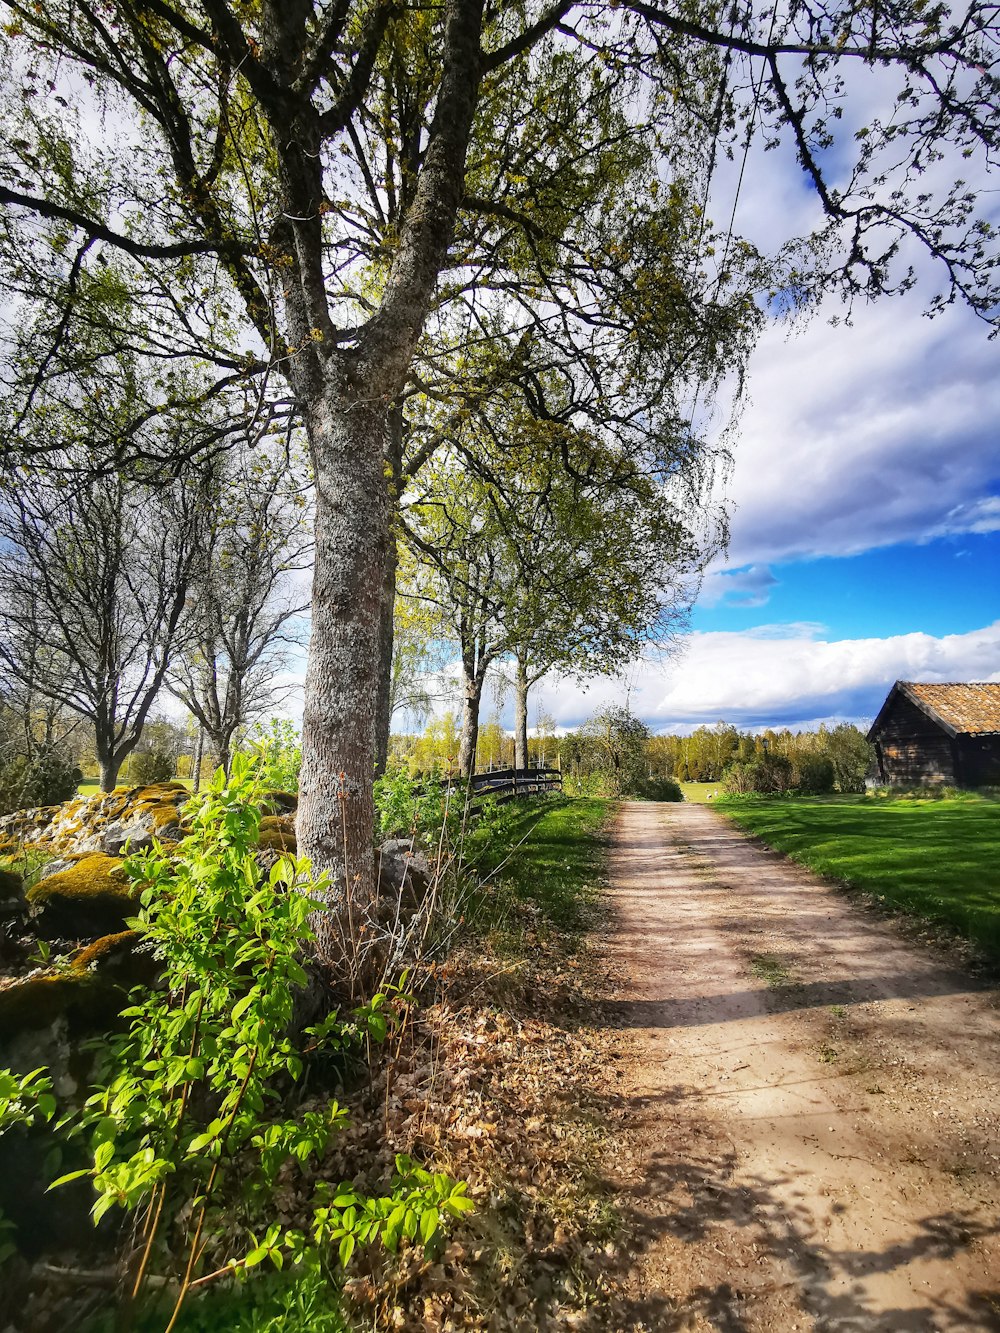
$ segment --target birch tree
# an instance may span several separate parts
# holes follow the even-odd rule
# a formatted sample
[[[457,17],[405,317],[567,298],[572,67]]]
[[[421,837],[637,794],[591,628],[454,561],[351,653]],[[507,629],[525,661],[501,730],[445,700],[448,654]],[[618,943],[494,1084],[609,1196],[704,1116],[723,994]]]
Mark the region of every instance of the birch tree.
[[[16,491],[0,493],[0,577],[6,590],[0,606],[0,655],[9,674],[30,683],[34,691],[82,717],[92,726],[102,790],[114,788],[122,762],[138,744],[146,720],[162,686],[172,655],[179,650],[179,633],[199,540],[198,486],[191,483],[144,487],[114,476],[75,489],[38,476],[21,477]]]

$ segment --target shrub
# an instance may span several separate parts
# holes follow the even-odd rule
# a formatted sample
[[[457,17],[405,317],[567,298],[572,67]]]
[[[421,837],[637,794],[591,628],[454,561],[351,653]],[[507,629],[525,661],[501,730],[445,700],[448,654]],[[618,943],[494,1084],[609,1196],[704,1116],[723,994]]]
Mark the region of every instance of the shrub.
[[[833,761],[826,754],[806,753],[795,758],[792,769],[791,784],[794,789],[807,794],[822,794],[831,792],[834,788],[835,772]]]
[[[684,799],[682,790],[679,783],[671,778],[648,778],[637,783],[632,794],[642,799],[667,802],[679,802]]]
[[[127,771],[129,784],[138,786],[152,785],[169,781],[174,777],[175,767],[174,758],[158,749],[133,753]]]
[[[297,993],[308,983],[301,958],[314,937],[308,922],[327,886],[312,879],[307,861],[286,857],[265,878],[255,858],[260,819],[260,787],[245,756],[235,755],[229,780],[219,771],[207,798],[190,806],[192,833],[168,856],[159,846],[127,860],[125,868],[143,904],[135,927],[163,970],[157,989],[134,992],[127,1031],[110,1036],[102,1047],[98,1076],[82,1111],[69,1111],[60,1127],[88,1140],[91,1165],[54,1183],[89,1176],[95,1192],[94,1220],[113,1209],[146,1214],[136,1288],[153,1268],[177,1280],[175,1313],[206,1264],[213,1279],[247,1273],[263,1263],[293,1268],[306,1286],[327,1283],[337,1267],[347,1265],[356,1247],[378,1242],[392,1249],[409,1240],[433,1254],[448,1221],[473,1207],[463,1185],[442,1174],[432,1176],[402,1155],[388,1195],[364,1198],[349,1185],[319,1185],[306,1231],[287,1227],[275,1214],[274,1189],[297,1167],[314,1178],[316,1160],[346,1121],[338,1102],[295,1109],[294,1087],[304,1072],[304,1056],[293,1037]],[[332,1012],[304,1033],[309,1051],[362,1049],[367,1041],[378,1045],[396,1026],[399,988],[387,988],[347,1014]],[[0,1094],[19,1106],[28,1090],[0,1076]]]
[[[615,797],[636,791],[645,778],[646,768],[645,750],[650,734],[648,728],[625,707],[613,706],[601,710],[581,728],[581,734],[592,744],[607,794]]]
[[[792,764],[785,756],[770,754],[734,763],[723,774],[723,789],[727,795],[772,795],[790,789],[792,777]]]
[[[82,778],[82,772],[72,765],[71,761],[56,750],[49,750],[32,759],[22,756],[16,757],[0,771],[0,814],[24,808],[60,804],[72,798]]]

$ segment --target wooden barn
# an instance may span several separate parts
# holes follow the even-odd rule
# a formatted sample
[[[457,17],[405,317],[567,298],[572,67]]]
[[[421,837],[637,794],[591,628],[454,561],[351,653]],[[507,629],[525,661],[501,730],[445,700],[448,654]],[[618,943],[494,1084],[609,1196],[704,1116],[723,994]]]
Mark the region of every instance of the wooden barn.
[[[951,784],[963,787],[1000,785],[1000,683],[928,683],[896,681],[867,736],[875,750],[875,766],[871,777],[881,785]]]

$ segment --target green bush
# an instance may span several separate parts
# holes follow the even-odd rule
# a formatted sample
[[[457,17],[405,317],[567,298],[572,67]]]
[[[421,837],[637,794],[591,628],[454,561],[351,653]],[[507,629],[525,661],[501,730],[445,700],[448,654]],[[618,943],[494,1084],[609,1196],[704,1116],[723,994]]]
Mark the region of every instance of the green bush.
[[[734,763],[723,774],[723,790],[728,795],[774,795],[790,789],[792,781],[792,763],[782,755],[770,754]]]
[[[159,750],[149,750],[132,754],[127,770],[128,782],[132,785],[151,785],[169,781],[175,776],[175,760],[169,755]]]
[[[835,771],[833,762],[828,755],[815,753],[806,753],[797,757],[793,763],[791,782],[792,789],[808,794],[824,794],[834,791]]]
[[[112,1209],[153,1218],[145,1233],[141,1271],[177,1281],[177,1310],[194,1280],[208,1268],[215,1276],[247,1274],[261,1265],[294,1269],[306,1286],[336,1282],[336,1270],[349,1262],[357,1245],[415,1243],[433,1255],[450,1220],[473,1208],[463,1185],[442,1174],[432,1175],[401,1155],[389,1194],[368,1199],[348,1184],[318,1186],[306,1231],[290,1228],[275,1214],[274,1187],[297,1169],[315,1180],[318,1159],[346,1120],[336,1100],[302,1110],[294,1091],[305,1069],[304,1051],[294,1038],[296,997],[309,982],[302,959],[315,938],[309,920],[325,903],[327,884],[313,880],[307,861],[285,856],[265,877],[256,860],[262,789],[248,757],[236,754],[228,781],[220,769],[207,796],[188,805],[192,833],[170,854],[158,847],[128,859],[124,868],[142,897],[136,929],[162,969],[156,990],[137,990],[123,1016],[129,1028],[103,1042],[96,1079],[82,1109],[68,1109],[59,1129],[87,1142],[91,1165],[54,1183],[89,1176],[95,1193],[94,1221]],[[302,1034],[308,1051],[360,1051],[383,1041],[396,1027],[400,988],[387,987],[344,1015],[333,1011]],[[0,1109],[22,1120],[33,1114],[32,1099],[45,1117],[52,1115],[47,1082],[31,1087],[0,1075]]]
[[[653,801],[674,802],[679,802],[684,799],[683,792],[679,783],[671,778],[649,778],[638,782],[631,793],[640,798]]]
[[[19,809],[60,804],[71,798],[82,780],[82,773],[69,759],[56,750],[49,750],[32,759],[22,756],[16,757],[0,771],[0,813],[9,813]]]

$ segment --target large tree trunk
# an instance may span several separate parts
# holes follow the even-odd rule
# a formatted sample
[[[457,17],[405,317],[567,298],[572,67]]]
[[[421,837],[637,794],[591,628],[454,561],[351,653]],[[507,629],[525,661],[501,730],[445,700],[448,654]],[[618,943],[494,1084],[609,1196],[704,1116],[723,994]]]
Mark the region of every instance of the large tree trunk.
[[[466,674],[463,702],[462,721],[459,755],[459,768],[462,776],[471,777],[475,771],[476,752],[478,739],[479,720],[483,679],[482,674],[470,675]]]
[[[320,955],[334,962],[351,950],[347,934],[359,924],[354,908],[368,905],[374,894],[374,809],[372,783],[375,756],[381,655],[381,611],[389,535],[389,493],[384,471],[386,408],[370,402],[352,403],[332,388],[310,409],[307,420],[316,481],[315,551],[312,596],[312,631],[305,686],[303,753],[298,814],[299,848],[317,870],[331,875],[330,911],[313,916]]]
[[[527,731],[529,682],[526,662],[518,656],[516,660],[515,673],[515,721],[514,728],[515,768],[521,770],[528,768],[528,744]]]
[[[392,684],[395,598],[398,557],[395,537],[391,534],[386,550],[379,629],[380,647],[379,675],[376,727],[376,746],[375,777],[382,776],[387,764],[392,712]],[[390,490],[391,511],[395,512],[401,488],[403,445],[403,421],[402,408],[397,404],[390,410],[387,435],[387,461],[391,475]]]
[[[98,762],[100,789],[109,793],[117,784],[120,771],[123,763],[134,747],[134,743],[116,748],[112,739],[103,738],[99,732],[95,738],[95,751]]]
[[[392,713],[392,677],[394,634],[394,610],[397,564],[395,542],[391,538],[384,569],[379,629],[379,671],[376,728],[376,742],[375,777],[381,776],[385,771],[387,765]]]

